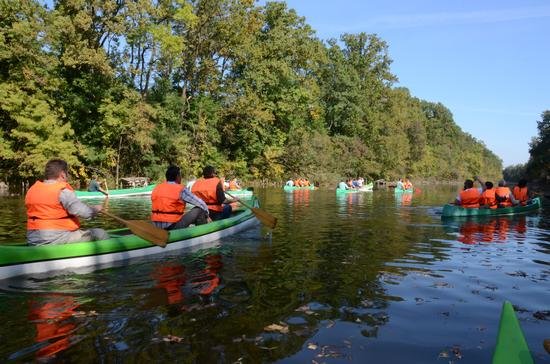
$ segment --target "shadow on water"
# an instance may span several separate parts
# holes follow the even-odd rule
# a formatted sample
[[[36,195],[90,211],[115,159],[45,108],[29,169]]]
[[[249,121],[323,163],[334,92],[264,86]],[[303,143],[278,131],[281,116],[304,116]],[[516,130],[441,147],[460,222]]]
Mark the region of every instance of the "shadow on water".
[[[158,361],[188,361],[204,363],[237,362],[400,362],[415,363],[438,362],[488,362],[491,358],[502,299],[511,299],[518,307],[518,316],[537,362],[549,361],[540,344],[550,328],[550,294],[548,290],[550,231],[545,222],[549,217],[548,206],[540,214],[473,221],[441,221],[440,206],[451,199],[456,191],[450,188],[424,189],[404,198],[385,190],[337,196],[333,190],[300,190],[286,193],[279,189],[256,189],[263,207],[278,218],[279,224],[269,239],[264,238],[266,230],[250,229],[196,251],[186,251],[125,266],[100,270],[92,273],[21,278],[0,290],[0,306],[5,307],[0,335],[5,343],[0,350],[0,358],[33,361],[50,345],[61,349],[51,353],[50,359],[64,361],[145,361],[153,357]],[[125,199],[109,206],[123,218],[146,218],[150,209],[149,199]],[[52,336],[39,334],[37,326],[42,317],[55,326],[44,330],[56,333]],[[118,226],[111,221],[102,219],[94,223],[108,228]],[[58,315],[42,313],[40,306],[52,308]],[[9,232],[1,231],[9,239],[16,239]]]

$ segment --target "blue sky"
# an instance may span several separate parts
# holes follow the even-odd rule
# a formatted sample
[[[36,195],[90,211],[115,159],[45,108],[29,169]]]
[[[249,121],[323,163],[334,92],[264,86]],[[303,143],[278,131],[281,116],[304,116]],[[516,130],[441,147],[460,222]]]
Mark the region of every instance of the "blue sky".
[[[392,71],[399,79],[397,86],[407,87],[412,95],[428,101],[440,102],[450,109],[458,126],[479,140],[502,159],[504,166],[528,162],[530,139],[537,135],[537,123],[542,112],[550,108],[550,1],[469,0],[457,1],[431,0],[287,0],[288,7],[296,10],[316,32],[320,39],[338,38],[343,33],[373,32],[388,43],[390,56],[393,60]]]

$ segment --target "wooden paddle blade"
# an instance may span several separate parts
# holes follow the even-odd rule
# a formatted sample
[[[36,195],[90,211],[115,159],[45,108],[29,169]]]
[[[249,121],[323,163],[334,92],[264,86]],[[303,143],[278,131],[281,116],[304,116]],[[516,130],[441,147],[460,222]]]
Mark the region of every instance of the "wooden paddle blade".
[[[252,207],[251,210],[259,221],[266,226],[272,229],[276,227],[277,222],[277,218],[266,211],[259,208],[256,208]]]
[[[161,247],[165,247],[167,243],[169,234],[166,230],[159,228],[146,221],[140,220],[126,220],[125,222],[127,227],[136,235]]]

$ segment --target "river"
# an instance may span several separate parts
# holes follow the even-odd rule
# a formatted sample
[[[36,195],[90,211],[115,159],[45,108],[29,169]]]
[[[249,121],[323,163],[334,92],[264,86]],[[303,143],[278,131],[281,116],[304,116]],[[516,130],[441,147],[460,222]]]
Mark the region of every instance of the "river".
[[[260,226],[191,251],[83,274],[67,272],[51,276],[24,277],[0,283],[1,327],[0,361],[246,363],[274,362],[285,363],[485,363],[491,361],[503,300],[513,302],[527,341],[536,362],[550,362],[550,355],[543,349],[542,341],[550,336],[550,200],[545,200],[541,211],[520,216],[470,220],[441,220],[441,206],[455,197],[455,186],[423,186],[415,194],[395,196],[391,191],[381,190],[338,197],[330,190],[284,192],[275,188],[255,189],[264,208],[280,220],[272,234]],[[0,244],[25,240],[25,210],[22,198],[1,197]],[[150,210],[149,198],[110,200],[111,212],[130,219],[146,218]],[[116,221],[102,217],[85,226],[120,227]]]

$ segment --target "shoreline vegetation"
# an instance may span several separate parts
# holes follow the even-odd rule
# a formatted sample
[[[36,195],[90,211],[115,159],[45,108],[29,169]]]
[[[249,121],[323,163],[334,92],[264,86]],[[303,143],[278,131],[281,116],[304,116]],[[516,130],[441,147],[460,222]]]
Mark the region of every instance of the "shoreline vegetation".
[[[282,180],[296,174],[327,185],[346,176],[366,176],[372,179],[394,180],[407,175],[414,179],[463,180],[465,176],[482,175],[495,181],[502,176],[502,161],[479,140],[459,128],[447,106],[414,97],[406,87],[396,87],[398,76],[391,71],[390,45],[373,33],[342,34],[338,39],[320,40],[307,21],[283,2],[269,2],[261,6],[250,0],[204,0],[189,2],[54,1],[49,5],[36,0],[8,0],[1,8],[0,32],[0,180],[17,187],[31,184],[42,175],[42,167],[51,157],[68,160],[73,181],[83,186],[95,172],[113,188],[119,187],[122,176],[146,176],[158,182],[169,164],[179,165],[184,175],[199,175],[204,165],[215,165],[221,175],[249,180]],[[540,136],[531,144],[531,159],[524,170],[531,180],[547,177],[550,112],[545,111],[539,124]]]

